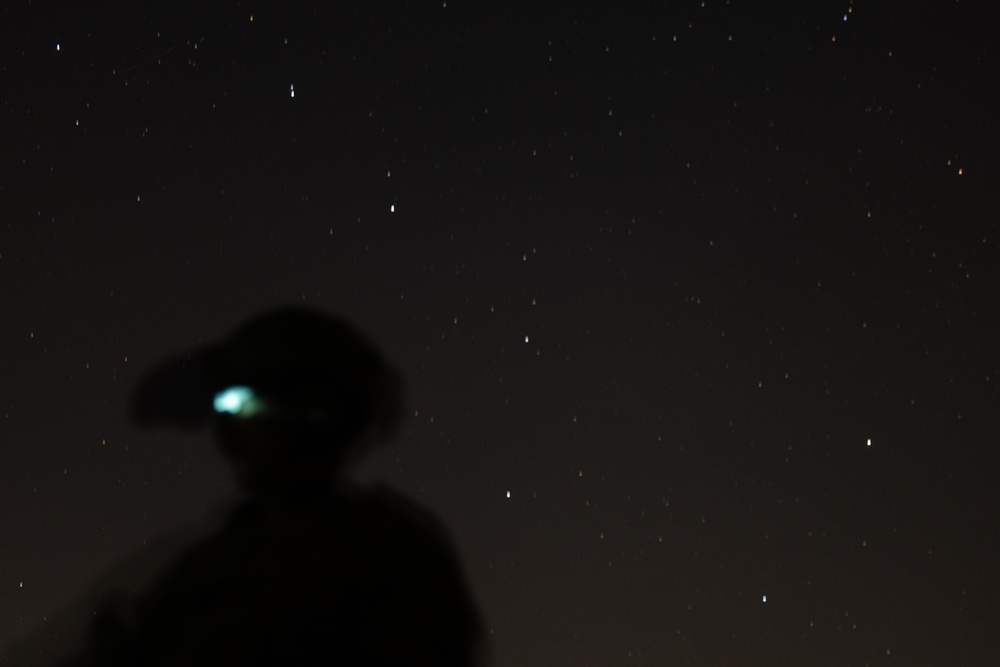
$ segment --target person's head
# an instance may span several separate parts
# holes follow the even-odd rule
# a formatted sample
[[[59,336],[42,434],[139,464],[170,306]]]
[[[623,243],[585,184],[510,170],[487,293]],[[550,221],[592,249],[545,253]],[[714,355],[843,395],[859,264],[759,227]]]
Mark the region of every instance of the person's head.
[[[344,320],[305,308],[287,308],[252,319],[219,344],[170,363],[150,375],[137,392],[132,413],[142,422],[197,426],[213,415],[222,449],[237,468],[241,482],[253,490],[326,478],[350,456],[360,454],[376,440],[390,436],[401,414],[401,379],[376,347]]]

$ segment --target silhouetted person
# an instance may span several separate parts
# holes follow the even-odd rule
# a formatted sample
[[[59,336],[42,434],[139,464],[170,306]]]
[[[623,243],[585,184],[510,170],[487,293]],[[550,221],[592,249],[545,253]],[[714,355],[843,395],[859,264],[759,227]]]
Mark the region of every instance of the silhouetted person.
[[[71,665],[288,665],[303,664],[463,666],[477,664],[482,648],[482,628],[449,539],[434,517],[384,487],[362,488],[350,485],[336,476],[346,461],[392,432],[401,411],[401,382],[381,354],[346,322],[312,311],[288,308],[250,321],[223,343],[166,364],[147,376],[136,393],[132,414],[140,423],[196,427],[214,420],[217,436],[248,496],[219,532],[186,551],[139,597],[108,604],[97,615],[85,650]]]

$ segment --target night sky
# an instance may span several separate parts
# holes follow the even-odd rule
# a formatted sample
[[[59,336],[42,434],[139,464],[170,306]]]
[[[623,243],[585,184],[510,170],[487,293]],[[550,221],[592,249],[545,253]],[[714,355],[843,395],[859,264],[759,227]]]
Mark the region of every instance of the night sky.
[[[169,356],[217,340],[249,317],[277,305],[302,304],[342,314],[372,336],[407,377],[407,417],[395,439],[352,472],[357,479],[383,481],[437,514],[450,530],[487,624],[494,667],[665,665],[1000,665],[1000,528],[998,500],[1000,405],[1000,56],[990,3],[706,0],[639,4],[438,2],[12,2],[0,12],[0,649],[56,617],[125,559],[206,527],[237,498],[236,485],[208,433],[138,430],[127,422],[128,399],[142,373]]]

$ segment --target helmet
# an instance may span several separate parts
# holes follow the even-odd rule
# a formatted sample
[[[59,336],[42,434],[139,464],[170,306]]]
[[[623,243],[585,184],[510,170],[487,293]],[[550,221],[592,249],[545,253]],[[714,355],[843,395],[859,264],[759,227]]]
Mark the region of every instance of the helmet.
[[[306,308],[285,308],[253,318],[219,344],[183,355],[158,367],[141,380],[132,400],[131,414],[140,425],[168,425],[191,429],[203,427],[219,412],[227,419],[251,419],[266,418],[335,431],[338,438],[349,439],[371,429],[384,438],[392,434],[401,414],[402,379],[377,348],[344,319]]]

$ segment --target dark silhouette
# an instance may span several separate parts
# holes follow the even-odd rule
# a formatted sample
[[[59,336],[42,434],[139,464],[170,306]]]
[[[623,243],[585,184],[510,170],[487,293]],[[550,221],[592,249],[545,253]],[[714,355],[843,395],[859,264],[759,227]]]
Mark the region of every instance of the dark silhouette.
[[[338,478],[345,461],[390,436],[401,412],[401,381],[377,349],[344,321],[306,309],[286,309],[254,319],[222,343],[166,363],[146,377],[135,394],[133,417],[142,424],[198,427],[213,421],[221,447],[234,466],[247,497],[218,532],[181,554],[139,597],[108,602],[96,616],[84,650],[70,665],[256,665],[335,664],[464,666],[478,663],[482,647],[482,627],[447,534],[431,515],[384,487],[358,488]]]

